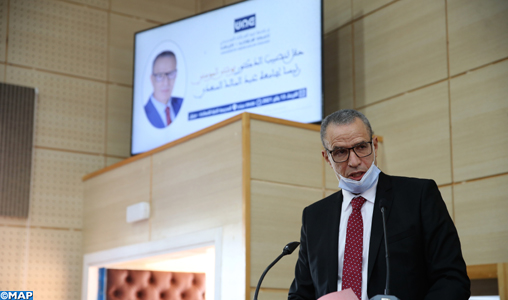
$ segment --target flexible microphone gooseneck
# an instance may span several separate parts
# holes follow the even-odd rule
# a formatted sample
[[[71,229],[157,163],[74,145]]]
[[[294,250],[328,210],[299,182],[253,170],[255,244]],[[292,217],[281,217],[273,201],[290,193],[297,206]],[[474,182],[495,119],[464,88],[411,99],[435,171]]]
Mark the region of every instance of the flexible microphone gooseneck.
[[[390,273],[390,269],[389,254],[387,240],[386,222],[385,211],[385,207],[383,206],[382,205],[381,210],[383,222],[384,242],[385,246],[385,250],[386,256],[385,254],[386,262],[386,283],[384,293],[385,291],[385,295],[389,294]]]
[[[384,293],[384,295],[377,295],[370,299],[371,300],[401,300],[395,296],[389,294],[390,269],[389,259],[389,255],[387,239],[386,223],[385,212],[386,208],[384,199],[381,199],[380,202],[382,218],[383,228],[384,238],[386,265],[386,283]]]
[[[295,242],[288,243],[283,249],[282,253],[267,267],[261,276],[259,280],[255,291],[254,300],[257,300],[260,287],[263,280],[268,271],[280,260],[283,256],[291,254],[299,245],[300,243],[295,241]]]

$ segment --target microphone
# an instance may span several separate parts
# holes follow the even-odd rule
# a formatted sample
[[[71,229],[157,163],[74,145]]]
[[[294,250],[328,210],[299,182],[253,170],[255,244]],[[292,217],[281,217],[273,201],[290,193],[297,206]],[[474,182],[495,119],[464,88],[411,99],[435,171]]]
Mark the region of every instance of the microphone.
[[[258,293],[262,282],[266,274],[283,256],[291,254],[298,247],[300,243],[295,241],[295,242],[288,243],[283,249],[282,253],[267,267],[261,276],[259,280],[255,291],[254,300],[257,300],[258,296]]]
[[[377,295],[370,299],[371,300],[401,300],[395,296],[391,295],[389,295],[389,286],[390,272],[389,255],[387,239],[386,224],[385,211],[386,209],[385,200],[381,198],[380,203],[381,210],[382,216],[382,220],[384,237],[386,265],[386,283],[384,293],[384,295]]]

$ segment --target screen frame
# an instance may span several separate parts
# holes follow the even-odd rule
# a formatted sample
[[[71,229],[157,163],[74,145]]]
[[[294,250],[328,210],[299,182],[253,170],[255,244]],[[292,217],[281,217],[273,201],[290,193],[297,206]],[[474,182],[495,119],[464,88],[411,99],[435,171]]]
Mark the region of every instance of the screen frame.
[[[132,142],[133,138],[134,122],[135,81],[136,63],[136,38],[138,34],[142,33],[175,23],[197,17],[233,6],[241,5],[244,3],[256,0],[243,0],[238,2],[229,4],[216,8],[208,10],[186,17],[182,18],[135,32],[133,36],[133,46],[134,48],[132,62],[132,87],[131,110],[130,142],[129,147],[130,157],[134,156],[151,151],[152,150],[133,154],[132,150],[133,146]],[[321,124],[324,117],[325,110],[324,105],[324,67],[323,69],[324,55],[323,43],[324,23],[323,0],[319,0],[320,10],[320,31],[319,38],[321,53],[321,59],[320,63],[321,73],[321,116],[319,121],[308,123],[311,124]],[[153,150],[163,146],[163,145],[155,148]],[[309,0],[314,1],[316,0]]]

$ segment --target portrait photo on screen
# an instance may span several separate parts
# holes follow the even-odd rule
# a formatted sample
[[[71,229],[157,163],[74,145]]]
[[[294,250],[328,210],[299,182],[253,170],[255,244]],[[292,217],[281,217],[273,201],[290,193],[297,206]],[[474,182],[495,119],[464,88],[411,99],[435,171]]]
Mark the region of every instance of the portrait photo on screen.
[[[184,56],[175,42],[166,40],[161,42],[153,48],[146,58],[140,77],[142,95],[133,102],[133,136],[136,136],[137,145],[142,145],[142,152],[147,151],[166,143],[171,137],[171,128],[177,124],[180,117],[180,113],[185,101],[186,79],[185,61]]]
[[[164,50],[156,56],[152,64],[152,70],[150,77],[153,91],[144,107],[146,115],[153,127],[160,128],[164,128],[170,125],[175,119],[179,111],[183,101],[183,98],[173,96],[173,90],[177,76],[177,60],[174,52],[168,50]]]

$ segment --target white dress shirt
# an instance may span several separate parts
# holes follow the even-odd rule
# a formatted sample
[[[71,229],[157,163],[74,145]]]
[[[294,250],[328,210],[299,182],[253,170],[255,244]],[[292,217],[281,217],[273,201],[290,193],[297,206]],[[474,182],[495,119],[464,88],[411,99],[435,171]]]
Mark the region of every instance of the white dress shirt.
[[[167,123],[167,118],[165,110],[169,105],[170,111],[170,116],[172,123],[175,119],[175,111],[172,105],[171,97],[170,99],[167,104],[168,105],[165,105],[155,99],[152,94],[150,99],[160,116],[165,126]]]
[[[339,228],[338,249],[338,291],[342,290],[342,275],[347,229],[347,225],[349,217],[352,211],[352,207],[351,202],[353,198],[360,196],[366,199],[366,201],[361,209],[363,224],[363,243],[362,266],[362,296],[360,300],[368,300],[367,291],[368,253],[369,255],[370,237],[371,233],[372,219],[378,181],[378,178],[373,186],[362,194],[356,195],[349,192],[343,189],[342,191],[343,195],[343,199],[341,216]]]

